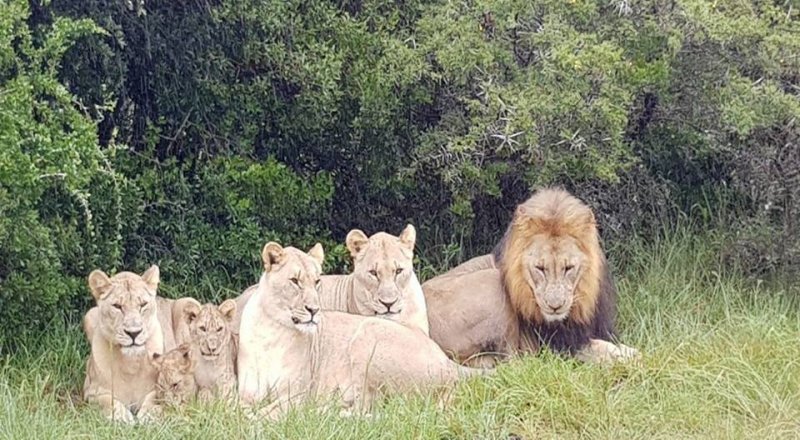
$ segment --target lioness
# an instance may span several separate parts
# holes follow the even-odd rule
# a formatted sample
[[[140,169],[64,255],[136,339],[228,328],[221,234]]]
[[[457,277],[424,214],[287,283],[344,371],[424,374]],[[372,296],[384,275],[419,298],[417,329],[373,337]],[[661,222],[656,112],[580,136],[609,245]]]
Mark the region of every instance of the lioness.
[[[349,232],[346,238],[346,244],[354,263],[353,272],[347,275],[321,275],[320,305],[323,310],[339,311],[367,316],[376,316],[392,320],[413,328],[420,329],[424,334],[429,335],[429,328],[426,304],[422,288],[413,268],[413,257],[416,235],[415,227],[409,224],[398,237],[384,232],[379,232],[369,237],[361,230],[355,229]],[[234,331],[237,332],[244,305],[255,292],[257,284],[246,289],[236,300],[239,311],[235,320]]]
[[[150,361],[151,355],[164,353],[165,347],[164,339],[174,339],[171,328],[162,329],[158,319],[157,289],[159,282],[159,269],[154,264],[140,276],[130,272],[122,272],[110,278],[100,270],[93,271],[88,278],[88,284],[97,304],[96,310],[84,319],[84,327],[91,340],[91,353],[87,361],[84,396],[88,402],[98,404],[108,418],[130,423],[135,421],[134,412],[140,420],[146,420],[159,411],[155,398],[155,385],[157,372]]]
[[[420,283],[415,274],[413,266],[413,254],[416,236],[415,228],[409,224],[398,237],[381,231],[368,238],[361,230],[355,229],[349,232],[346,238],[346,245],[354,262],[353,273],[346,275],[323,275],[320,296],[322,309],[345,312],[367,316],[376,316],[393,320],[413,328],[418,328],[428,335],[429,329],[424,296]]]
[[[478,374],[483,371],[462,367],[451,361],[433,341],[418,331],[389,320],[331,311],[320,311],[321,266],[324,252],[318,243],[307,254],[292,247],[285,248],[271,241],[262,250],[264,271],[257,288],[242,312],[238,361],[238,389],[241,402],[251,405],[266,398],[275,400],[268,410],[280,412],[296,401],[316,395],[326,396],[340,393],[346,407],[367,408],[378,391],[402,391],[421,387],[451,384],[460,376]]]
[[[191,355],[191,347],[187,342],[163,355],[156,353],[152,354],[152,363],[158,373],[156,383],[156,401],[163,405],[178,405],[187,403],[197,395],[197,385],[195,379],[195,364]]]
[[[232,336],[231,325],[236,312],[236,304],[234,300],[228,299],[218,306],[212,304],[200,305],[197,301],[184,307],[184,314],[189,330],[192,349],[192,355],[195,365],[194,372],[199,391],[198,397],[202,400],[209,400],[215,397],[233,397],[236,389],[236,378],[235,369],[236,351],[235,342]]]

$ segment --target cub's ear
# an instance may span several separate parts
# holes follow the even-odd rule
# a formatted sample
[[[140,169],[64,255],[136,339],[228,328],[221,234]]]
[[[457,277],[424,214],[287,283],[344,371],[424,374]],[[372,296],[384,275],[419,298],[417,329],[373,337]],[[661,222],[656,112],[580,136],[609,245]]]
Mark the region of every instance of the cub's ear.
[[[157,290],[160,279],[160,270],[157,265],[153,265],[145,271],[141,276],[141,277],[150,288],[157,294]]]
[[[220,312],[228,323],[230,324],[233,320],[236,314],[237,308],[236,301],[232,299],[228,299],[221,303],[218,308]]]
[[[183,315],[184,319],[187,324],[191,324],[199,315],[201,306],[199,302],[195,301],[191,301],[184,305],[183,310]]]
[[[158,370],[160,370],[163,364],[163,358],[162,354],[156,352],[152,354],[150,361],[151,365],[152,365]]]
[[[364,232],[358,229],[353,229],[347,234],[346,239],[346,246],[350,253],[352,258],[356,258],[358,254],[368,243],[368,238]]]
[[[107,289],[111,286],[111,281],[107,274],[101,270],[98,269],[91,272],[88,277],[88,284],[92,294],[96,301],[98,301],[107,294]]]
[[[324,253],[322,245],[320,243],[316,243],[308,252],[308,255],[312,257],[316,261],[317,261],[320,266],[322,266],[324,259]]]
[[[413,251],[415,245],[416,235],[416,231],[414,226],[409,223],[401,233],[399,237],[401,244],[409,250]]]
[[[183,343],[177,347],[178,352],[181,354],[182,370],[184,373],[188,373],[194,366],[194,361],[191,356],[191,346],[187,343]]]
[[[263,264],[266,272],[270,272],[273,266],[279,264],[283,261],[285,256],[283,247],[277,243],[273,242],[269,242],[263,247],[261,255]]]

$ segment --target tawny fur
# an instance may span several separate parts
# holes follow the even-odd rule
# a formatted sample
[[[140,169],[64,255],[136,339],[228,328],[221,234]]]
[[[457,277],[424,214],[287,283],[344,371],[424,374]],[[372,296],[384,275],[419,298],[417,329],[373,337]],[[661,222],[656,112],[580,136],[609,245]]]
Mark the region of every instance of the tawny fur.
[[[543,189],[518,206],[506,232],[493,254],[476,257],[422,284],[428,307],[431,336],[442,348],[457,360],[476,366],[486,366],[515,353],[536,351],[542,343],[555,350],[568,352],[583,360],[602,361],[637,356],[636,349],[607,342],[614,339],[615,290],[600,242],[594,215],[589,207],[562,189]],[[583,261],[572,295],[572,303],[566,318],[559,322],[546,322],[536,300],[524,256],[533,249],[547,253],[544,249],[557,248],[556,243],[574,240]]]
[[[297,402],[313,397],[325,399],[339,395],[347,409],[367,409],[377,393],[412,391],[421,388],[449,386],[460,377],[484,373],[483,371],[464,368],[451,361],[434,342],[420,332],[389,320],[332,311],[320,311],[317,284],[321,273],[322,249],[319,244],[307,253],[290,247],[284,248],[275,243],[268,243],[262,252],[265,271],[241,314],[238,387],[240,401],[248,406],[269,399],[273,401],[265,413],[275,416]]]
[[[84,330],[90,341],[91,352],[87,362],[84,386],[84,399],[88,402],[98,405],[108,418],[129,423],[150,419],[159,413],[159,406],[155,398],[156,371],[150,361],[151,355],[165,352],[165,341],[174,341],[170,326],[162,326],[160,319],[169,317],[169,309],[162,311],[156,294],[159,281],[159,271],[157,266],[153,266],[140,276],[129,272],[122,272],[110,278],[98,269],[89,274],[88,283],[97,304],[84,318]]]
[[[570,311],[570,319],[582,325],[588,325],[594,317],[598,298],[601,294],[600,287],[604,258],[600,243],[594,215],[591,209],[579,200],[563,190],[549,189],[540,191],[518,207],[505,238],[502,243],[501,258],[498,258],[506,291],[516,311],[522,318],[542,324],[543,319],[534,297],[533,289],[523,275],[524,270],[522,256],[530,247],[532,238],[536,235],[542,234],[552,239],[569,236],[575,239],[588,260],[574,293],[576,301]]]

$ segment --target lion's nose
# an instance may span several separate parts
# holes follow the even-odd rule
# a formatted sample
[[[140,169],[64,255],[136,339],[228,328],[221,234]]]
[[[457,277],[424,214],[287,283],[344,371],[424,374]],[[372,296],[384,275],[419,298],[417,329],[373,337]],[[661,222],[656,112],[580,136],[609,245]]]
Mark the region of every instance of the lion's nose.
[[[547,304],[551,309],[554,312],[556,312],[563,308],[566,304],[566,300],[562,299],[558,300],[556,300],[548,301]]]
[[[379,300],[379,302],[385,306],[387,310],[391,310],[391,307],[398,301],[396,300],[397,299],[389,301]]]
[[[131,339],[134,343],[136,341],[136,337],[143,332],[142,331],[142,330],[135,331],[131,331],[125,330],[125,332]]]
[[[311,316],[311,318],[313,318],[315,314],[319,311],[319,307],[314,306],[310,306],[306,305],[305,308],[310,314]]]

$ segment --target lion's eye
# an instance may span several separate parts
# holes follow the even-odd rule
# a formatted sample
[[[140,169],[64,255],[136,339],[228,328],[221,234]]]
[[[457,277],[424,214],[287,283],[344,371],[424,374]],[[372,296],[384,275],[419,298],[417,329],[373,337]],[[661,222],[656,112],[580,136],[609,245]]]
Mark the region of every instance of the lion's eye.
[[[298,278],[294,277],[289,280],[294,284],[299,287],[299,282]]]
[[[395,272],[396,275],[398,275],[402,273],[403,272],[403,268],[397,268]]]
[[[122,310],[122,305],[117,303],[116,303],[112,305],[114,306],[113,307],[119,310]]]
[[[567,265],[565,268],[565,273],[568,273],[574,269],[574,266],[572,265]]]
[[[539,265],[535,266],[536,269],[542,273],[546,272],[545,271],[545,267],[541,265]]]
[[[205,332],[207,331],[205,330],[207,330],[205,326],[200,326],[199,329],[200,331]]]
[[[144,302],[139,305],[140,309],[142,309],[146,306],[148,305],[146,304],[148,303]]]
[[[176,382],[171,385],[172,389],[177,389],[180,383],[181,382]]]
[[[222,327],[218,327],[220,328],[217,328],[216,332],[219,333],[220,333],[225,329]]]
[[[376,278],[377,278],[377,271],[375,270],[371,270],[370,269],[369,274],[372,276]]]
[[[321,281],[322,280],[318,279],[315,281],[315,285],[316,289],[319,289],[321,286]]]

